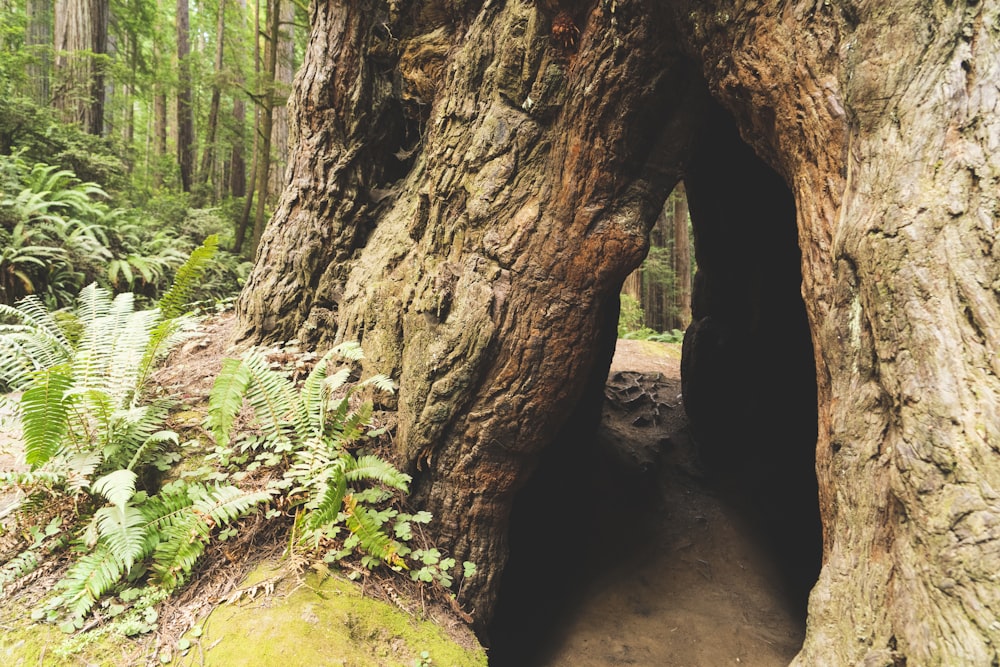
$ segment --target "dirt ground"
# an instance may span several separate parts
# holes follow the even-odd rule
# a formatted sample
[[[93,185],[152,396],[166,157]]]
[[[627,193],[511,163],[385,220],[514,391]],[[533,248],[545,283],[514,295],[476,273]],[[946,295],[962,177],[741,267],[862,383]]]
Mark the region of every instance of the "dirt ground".
[[[558,667],[589,667],[623,665],[670,667],[711,667],[734,664],[767,667],[789,664],[804,637],[804,618],[783,592],[783,583],[765,548],[751,532],[739,508],[726,500],[699,471],[695,449],[687,434],[680,387],[678,346],[623,340],[618,344],[609,379],[601,433],[623,466],[636,466],[636,485],[648,485],[643,494],[615,510],[623,518],[600,543],[622,539],[629,545],[610,560],[606,553],[582,570],[588,574],[577,583],[574,601],[563,608],[546,642],[525,663]]]

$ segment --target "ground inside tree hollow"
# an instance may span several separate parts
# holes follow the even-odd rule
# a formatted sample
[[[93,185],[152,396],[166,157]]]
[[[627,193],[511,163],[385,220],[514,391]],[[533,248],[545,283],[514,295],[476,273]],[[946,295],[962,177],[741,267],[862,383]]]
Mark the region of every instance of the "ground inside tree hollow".
[[[741,495],[739,479],[705,474],[688,432],[680,396],[679,347],[641,341],[619,340],[609,379],[600,432],[592,461],[566,487],[550,478],[541,485],[558,500],[535,488],[526,488],[532,512],[516,506],[512,521],[511,556],[492,633],[491,667],[638,665],[664,667],[694,667],[724,665],[786,666],[801,646],[805,629],[802,591],[784,578],[778,550],[784,547],[765,538],[752,499]],[[582,521],[567,517],[573,512],[584,515]]]

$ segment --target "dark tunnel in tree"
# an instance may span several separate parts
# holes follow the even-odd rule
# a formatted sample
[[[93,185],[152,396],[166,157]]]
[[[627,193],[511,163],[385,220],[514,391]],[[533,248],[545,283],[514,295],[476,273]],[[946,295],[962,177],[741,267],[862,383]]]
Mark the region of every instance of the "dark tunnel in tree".
[[[793,196],[784,181],[743,142],[731,117],[714,102],[708,102],[684,163],[683,178],[688,197],[697,258],[692,324],[685,336],[682,364],[683,400],[706,484],[732,506],[740,507],[745,520],[783,577],[783,594],[804,622],[807,596],[819,573],[822,546],[814,452],[817,434],[816,376],[812,342],[801,292],[801,264]],[[510,556],[500,588],[496,615],[490,630],[492,666],[535,664],[557,619],[573,605],[574,590],[603,567],[614,566],[614,550],[636,548],[650,533],[644,522],[657,521],[655,499],[626,472],[609,469],[594,436],[608,363],[598,363],[587,396],[553,445],[544,452],[536,472],[515,499],[510,521]],[[613,330],[616,319],[609,315],[604,326]]]

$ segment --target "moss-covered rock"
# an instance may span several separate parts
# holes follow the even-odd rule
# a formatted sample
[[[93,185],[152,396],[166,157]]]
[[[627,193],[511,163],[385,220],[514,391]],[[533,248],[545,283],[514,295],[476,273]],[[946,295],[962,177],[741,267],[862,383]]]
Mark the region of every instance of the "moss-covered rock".
[[[190,646],[176,662],[180,665],[242,665],[292,667],[300,665],[317,665],[361,667],[399,667],[417,665],[486,667],[486,653],[469,634],[468,648],[464,647],[439,626],[413,617],[395,606],[362,596],[357,586],[336,576],[309,574],[300,582],[289,576],[271,595],[259,597],[249,602],[219,605],[180,646]],[[248,580],[246,587],[265,581],[275,573],[259,567]]]

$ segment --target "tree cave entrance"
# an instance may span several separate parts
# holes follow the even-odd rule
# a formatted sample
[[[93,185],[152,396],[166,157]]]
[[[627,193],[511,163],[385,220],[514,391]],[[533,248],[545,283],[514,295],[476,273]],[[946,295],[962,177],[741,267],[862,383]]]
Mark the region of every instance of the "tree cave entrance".
[[[510,553],[490,631],[491,666],[655,664],[787,664],[802,642],[808,593],[820,570],[821,536],[814,458],[817,426],[816,381],[812,342],[800,290],[801,265],[793,197],[785,182],[742,141],[732,117],[713,103],[700,120],[683,173],[693,228],[697,266],[692,307],[693,322],[685,337],[680,379],[623,374],[629,368],[600,362],[593,381],[607,396],[602,410],[587,402],[541,459],[534,475],[515,500],[510,521]],[[590,417],[602,413],[600,428]]]

